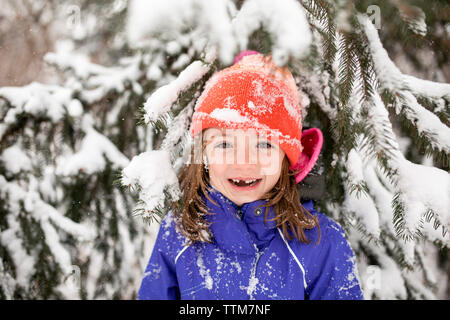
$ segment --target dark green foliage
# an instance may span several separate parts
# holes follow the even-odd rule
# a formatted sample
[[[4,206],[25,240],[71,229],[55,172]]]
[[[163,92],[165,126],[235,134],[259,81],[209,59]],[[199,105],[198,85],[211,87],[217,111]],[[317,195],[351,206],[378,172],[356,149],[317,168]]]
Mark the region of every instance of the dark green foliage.
[[[262,26],[261,28],[257,30],[253,33],[250,35],[249,40],[248,48],[249,50],[253,50],[266,55],[271,53],[271,51],[273,47],[273,41],[269,32],[267,32]]]
[[[335,13],[334,6],[329,3],[325,1],[305,0],[300,0],[300,2],[305,9],[309,15],[321,22],[324,27],[323,29],[316,29],[320,34],[323,40],[324,60],[330,67],[335,57],[337,50],[335,41],[337,28],[335,21]]]

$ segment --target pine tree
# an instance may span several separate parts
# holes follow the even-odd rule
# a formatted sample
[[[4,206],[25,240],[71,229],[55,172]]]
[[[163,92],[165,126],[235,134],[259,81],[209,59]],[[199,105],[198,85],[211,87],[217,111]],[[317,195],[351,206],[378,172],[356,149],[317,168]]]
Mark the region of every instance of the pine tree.
[[[402,73],[390,58],[371,19],[378,18],[368,15],[369,9],[378,9],[381,28],[390,42],[405,43],[411,48],[423,46],[426,39],[427,29],[426,16],[438,27],[441,22],[434,16],[444,4],[439,2],[433,10],[426,9],[425,3],[417,2],[415,6],[404,1],[379,2],[327,1],[310,0],[273,2],[272,1],[238,1],[235,6],[229,1],[209,19],[222,22],[222,38],[218,39],[214,30],[206,34],[210,46],[205,49],[213,59],[193,62],[170,84],[155,91],[145,104],[145,123],[156,128],[162,123],[167,133],[158,152],[167,152],[175,174],[184,159],[186,163],[192,142],[185,134],[189,128],[189,119],[205,78],[209,75],[205,68],[213,71],[229,64],[228,57],[242,50],[251,49],[267,54],[272,54],[277,65],[287,65],[297,78],[300,89],[306,95],[307,111],[305,127],[320,127],[325,135],[325,144],[320,162],[308,179],[298,187],[305,198],[319,193],[318,206],[321,210],[336,219],[344,228],[357,256],[361,281],[367,299],[420,299],[435,298],[442,294],[439,277],[447,278],[445,261],[449,244],[448,183],[449,153],[450,149],[448,124],[450,85],[421,79]],[[141,197],[141,212],[145,212],[147,217],[158,216],[158,221],[167,211],[167,201],[177,200],[179,195],[173,178],[169,178],[161,184],[166,187],[165,197],[158,202],[150,202],[151,196]],[[215,25],[207,19],[190,20],[187,14],[179,16],[190,22],[197,21],[191,29],[204,31],[202,25]],[[202,17],[208,5],[201,2],[193,16]],[[139,186],[138,177],[124,171],[123,181],[135,181]],[[404,151],[400,143],[406,140],[416,152]],[[389,39],[393,26],[402,23],[402,33],[395,29],[394,39]],[[381,18],[385,11],[391,20],[393,11],[398,20],[393,23]],[[140,165],[141,159],[129,165],[135,173]],[[324,186],[324,192],[310,190],[311,185]],[[235,38],[234,45],[224,46],[222,41]],[[147,36],[154,31],[151,25],[146,31]],[[189,74],[193,74],[191,84],[186,83]],[[422,161],[431,161],[434,166],[424,165]],[[229,17],[224,23],[223,16]]]
[[[80,0],[80,9],[94,15],[108,8],[116,8],[98,33],[107,35],[112,43],[119,43],[105,60],[110,66],[92,63],[86,56],[92,43],[102,43],[93,35],[75,41],[83,47],[82,52],[58,52],[46,55],[46,61],[65,75],[60,85],[33,83],[22,88],[0,87],[0,253],[0,298],[134,298],[156,234],[158,223],[167,212],[170,202],[179,200],[180,193],[175,173],[188,161],[192,142],[188,133],[195,102],[208,78],[216,71],[231,64],[235,54],[249,48],[272,56],[279,66],[288,66],[296,78],[306,106],[305,127],[318,127],[323,131],[325,140],[321,158],[311,174],[299,187],[302,197],[315,198],[318,208],[341,223],[356,254],[361,283],[367,299],[430,299],[444,297],[442,282],[447,279],[449,236],[449,116],[450,87],[439,74],[434,81],[423,80],[400,71],[386,51],[402,53],[423,73],[429,71],[412,49],[425,47],[432,43],[436,53],[433,68],[445,65],[447,56],[436,48],[445,19],[437,16],[446,3],[438,0],[431,9],[424,1],[393,1],[255,0],[236,1],[226,0],[157,1],[133,0],[126,8],[115,0],[105,5],[101,0],[92,5]],[[113,24],[117,33],[108,34]],[[380,13],[378,27],[376,13],[378,8]],[[397,49],[399,43],[409,50]],[[79,279],[79,288],[72,279]]]
[[[136,198],[115,182],[121,171],[129,162],[129,158],[145,150],[151,142],[151,131],[137,125],[138,119],[135,110],[144,102],[143,91],[151,91],[158,81],[145,78],[145,67],[141,66],[146,58],[142,55],[116,61],[116,66],[109,68],[90,62],[83,49],[89,42],[94,48],[100,39],[90,39],[89,34],[78,28],[78,35],[73,41],[80,44],[79,52],[63,51],[46,55],[45,60],[63,75],[64,82],[58,85],[32,83],[23,87],[0,87],[0,201],[1,205],[0,240],[1,263],[0,268],[0,298],[17,299],[89,299],[134,298],[145,259],[145,253],[150,251],[152,235],[148,226],[129,214],[135,206]],[[96,3],[92,10],[87,10],[84,2],[79,2],[85,20],[103,10],[110,10],[113,4]],[[126,12],[126,7],[116,13],[116,24]],[[65,10],[65,6],[52,8],[55,16]],[[105,21],[102,31],[111,30],[112,21]],[[36,6],[50,10],[47,3],[34,2]]]

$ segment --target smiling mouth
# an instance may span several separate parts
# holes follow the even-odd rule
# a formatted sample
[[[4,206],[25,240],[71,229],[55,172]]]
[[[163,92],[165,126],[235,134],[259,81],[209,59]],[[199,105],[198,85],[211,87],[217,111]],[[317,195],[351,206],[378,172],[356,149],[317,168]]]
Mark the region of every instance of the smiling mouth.
[[[236,186],[241,187],[250,187],[255,185],[259,183],[262,179],[247,179],[243,180],[239,179],[228,179],[229,182]]]

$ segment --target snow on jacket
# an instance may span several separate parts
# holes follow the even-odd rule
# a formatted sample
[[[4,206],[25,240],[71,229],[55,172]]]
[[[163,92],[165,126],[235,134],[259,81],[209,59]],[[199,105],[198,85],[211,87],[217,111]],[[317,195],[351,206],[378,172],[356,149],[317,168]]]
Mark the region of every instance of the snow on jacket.
[[[275,222],[269,220],[274,217],[273,207],[270,207],[268,218],[264,225],[264,216],[265,208],[257,208],[263,204],[265,200],[258,200],[239,207],[216,190],[211,188],[209,193],[216,206],[203,196],[207,206],[214,214],[205,217],[212,222],[210,229],[213,235],[213,243],[203,243],[197,242],[189,246],[186,238],[176,229],[172,213],[167,214],[162,223],[138,293],[138,299],[200,299],[204,300],[217,299],[235,300],[240,299],[363,299],[359,283],[354,254],[346,239],[343,231],[339,225],[325,215],[314,210],[312,200],[302,204],[307,210],[318,218],[321,231],[321,238],[319,244],[315,245],[318,235],[317,228],[304,231],[310,243],[302,243],[295,239],[289,240],[283,236],[281,229],[276,227]]]

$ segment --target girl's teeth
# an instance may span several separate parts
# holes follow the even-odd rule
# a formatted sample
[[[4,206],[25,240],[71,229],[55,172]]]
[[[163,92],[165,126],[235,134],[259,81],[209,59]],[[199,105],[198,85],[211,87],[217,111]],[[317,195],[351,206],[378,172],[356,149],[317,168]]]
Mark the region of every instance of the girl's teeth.
[[[246,180],[232,179],[228,179],[231,181],[236,185],[239,186],[250,186],[254,184],[254,183],[258,181],[258,179]]]
[[[237,183],[242,182],[248,183],[248,184],[252,183],[256,181],[256,179],[250,180],[244,180],[230,179]]]

